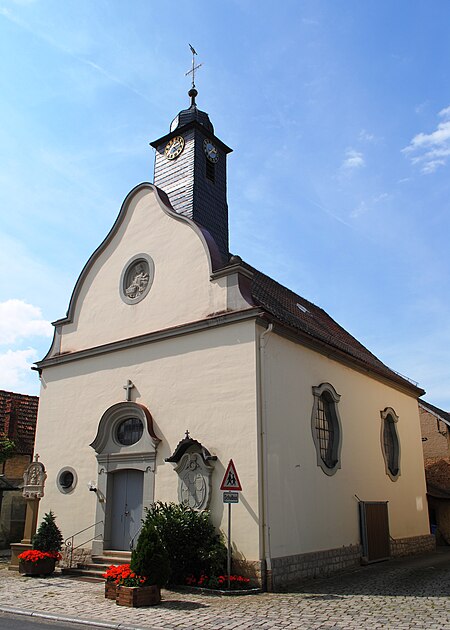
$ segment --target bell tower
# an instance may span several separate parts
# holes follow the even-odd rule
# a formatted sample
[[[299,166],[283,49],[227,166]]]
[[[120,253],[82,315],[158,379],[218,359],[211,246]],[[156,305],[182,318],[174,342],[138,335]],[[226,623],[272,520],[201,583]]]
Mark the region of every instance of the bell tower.
[[[226,177],[226,157],[232,150],[214,134],[214,128],[207,113],[197,109],[196,98],[198,94],[192,79],[192,86],[188,93],[191,100],[189,108],[179,112],[170,125],[170,132],[162,137],[149,144],[156,149],[154,172],[154,184],[163,190],[168,196],[175,211],[190,218],[208,230],[218,247],[225,265],[229,260],[228,215]],[[193,60],[193,69],[188,74],[195,70]]]

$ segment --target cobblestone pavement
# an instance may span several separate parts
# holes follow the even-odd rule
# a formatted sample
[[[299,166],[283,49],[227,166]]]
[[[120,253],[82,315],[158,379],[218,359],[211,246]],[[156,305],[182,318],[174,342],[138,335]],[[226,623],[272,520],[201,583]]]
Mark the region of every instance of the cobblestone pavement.
[[[296,592],[273,594],[264,593],[238,597],[222,597],[163,590],[163,602],[157,607],[132,609],[117,606],[113,601],[104,599],[104,584],[77,581],[66,577],[28,578],[6,570],[6,564],[0,565],[0,610],[16,609],[111,624],[158,630],[193,629],[216,630],[273,629],[277,630],[294,629],[304,630],[327,629],[364,629],[387,628],[391,630],[416,629],[450,629],[450,549],[423,557],[405,560],[397,560],[361,568],[349,574],[309,582]]]

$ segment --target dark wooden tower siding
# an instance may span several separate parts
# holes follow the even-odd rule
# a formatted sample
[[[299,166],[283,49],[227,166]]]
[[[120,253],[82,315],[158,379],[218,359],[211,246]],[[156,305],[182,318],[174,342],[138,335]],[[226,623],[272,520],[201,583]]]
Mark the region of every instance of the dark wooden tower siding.
[[[166,192],[175,211],[190,218],[208,230],[217,244],[225,265],[229,259],[228,214],[226,183],[226,158],[231,149],[215,136],[212,125],[207,114],[198,110],[193,96],[190,109],[180,112],[172,125],[172,132],[150,144],[156,149],[154,173],[154,184]],[[183,151],[176,159],[168,160],[164,153],[167,143],[176,136],[183,136],[185,143]],[[203,149],[204,139],[210,140],[218,151],[219,160],[213,163],[208,160]]]

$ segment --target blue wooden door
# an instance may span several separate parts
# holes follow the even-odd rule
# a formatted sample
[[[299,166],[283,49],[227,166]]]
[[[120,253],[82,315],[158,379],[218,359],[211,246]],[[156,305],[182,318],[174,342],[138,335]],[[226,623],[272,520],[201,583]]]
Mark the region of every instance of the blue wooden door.
[[[142,511],[143,485],[143,471],[127,469],[118,471],[113,474],[113,496],[111,512],[111,548],[117,550],[130,550],[130,542],[137,533],[141,527]]]

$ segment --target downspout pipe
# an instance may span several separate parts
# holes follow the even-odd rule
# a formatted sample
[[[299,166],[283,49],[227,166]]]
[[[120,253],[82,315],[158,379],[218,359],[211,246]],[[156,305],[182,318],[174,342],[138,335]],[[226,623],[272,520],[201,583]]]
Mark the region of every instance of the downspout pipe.
[[[270,535],[268,493],[268,460],[267,437],[267,415],[265,385],[266,370],[265,361],[265,349],[269,336],[273,330],[273,325],[271,322],[266,329],[259,337],[259,384],[260,425],[260,447],[261,469],[261,480],[262,490],[261,494],[262,508],[262,530],[263,551],[262,555],[265,563],[265,570],[263,586],[264,590],[272,591],[272,569],[270,543]]]

